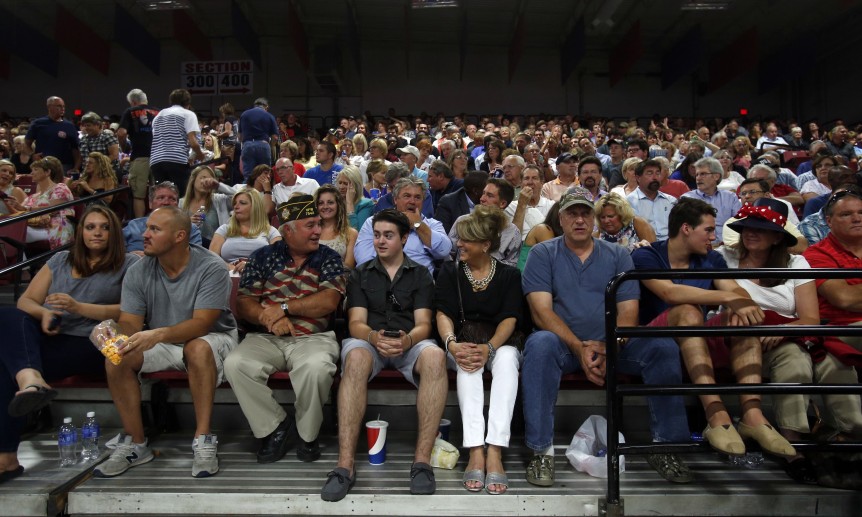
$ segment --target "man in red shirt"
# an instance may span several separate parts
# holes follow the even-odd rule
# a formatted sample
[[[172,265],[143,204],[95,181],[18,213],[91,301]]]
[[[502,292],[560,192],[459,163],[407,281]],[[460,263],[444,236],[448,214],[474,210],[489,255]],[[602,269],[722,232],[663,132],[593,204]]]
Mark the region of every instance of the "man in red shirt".
[[[831,232],[825,238],[805,251],[803,255],[813,268],[829,268],[858,269],[862,268],[862,193],[857,189],[851,189],[834,194],[822,209]],[[834,325],[862,325],[862,277],[849,279],[816,279],[821,318]],[[824,345],[825,349],[850,368],[854,366],[862,366],[862,336],[844,337],[824,336]]]

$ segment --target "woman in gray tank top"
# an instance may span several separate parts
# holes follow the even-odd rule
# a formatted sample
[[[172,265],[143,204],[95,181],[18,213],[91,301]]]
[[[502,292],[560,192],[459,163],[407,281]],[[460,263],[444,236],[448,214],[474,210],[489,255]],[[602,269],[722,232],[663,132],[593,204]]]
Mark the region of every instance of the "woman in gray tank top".
[[[0,359],[0,483],[24,473],[17,456],[22,417],[47,405],[57,395],[45,379],[57,379],[76,374],[104,375],[104,358],[90,342],[88,336],[94,326],[102,320],[119,317],[122,279],[128,267],[138,260],[137,256],[126,253],[119,220],[112,210],[100,204],[93,204],[84,212],[71,249],[56,253],[35,276],[17,304],[17,308],[7,307],[0,308],[0,323],[4,336]]]

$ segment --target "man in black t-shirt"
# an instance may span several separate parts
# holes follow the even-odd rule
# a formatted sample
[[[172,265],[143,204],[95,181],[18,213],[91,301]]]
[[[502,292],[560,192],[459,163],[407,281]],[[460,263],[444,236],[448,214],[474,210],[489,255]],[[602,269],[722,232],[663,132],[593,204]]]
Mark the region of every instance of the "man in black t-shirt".
[[[123,114],[117,134],[122,150],[126,150],[131,144],[131,154],[128,181],[132,190],[134,217],[139,218],[144,216],[146,209],[145,201],[151,177],[149,164],[152,141],[152,121],[159,111],[158,109],[147,105],[147,95],[141,89],[133,89],[126,95],[130,106]]]

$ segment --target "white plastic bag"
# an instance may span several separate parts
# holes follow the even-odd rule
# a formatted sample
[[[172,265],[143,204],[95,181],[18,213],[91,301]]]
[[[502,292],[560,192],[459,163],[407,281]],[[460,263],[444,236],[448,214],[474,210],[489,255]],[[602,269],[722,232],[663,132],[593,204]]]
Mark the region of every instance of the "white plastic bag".
[[[565,454],[569,461],[577,470],[599,478],[607,478],[607,421],[603,416],[591,415],[579,428]],[[619,457],[619,471],[624,473],[624,456]],[[618,433],[620,445],[625,443],[622,433]],[[599,451],[603,451],[602,456]]]
[[[435,468],[453,469],[457,463],[460,453],[457,447],[450,443],[438,437],[436,440],[432,450],[430,462],[431,466]]]

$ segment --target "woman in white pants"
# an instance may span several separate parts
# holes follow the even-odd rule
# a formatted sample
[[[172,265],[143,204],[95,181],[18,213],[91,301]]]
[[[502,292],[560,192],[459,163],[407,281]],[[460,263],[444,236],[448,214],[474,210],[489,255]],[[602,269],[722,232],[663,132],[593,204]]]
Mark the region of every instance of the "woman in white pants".
[[[520,353],[512,338],[520,323],[523,304],[520,271],[496,260],[489,255],[500,246],[500,233],[510,224],[504,213],[497,207],[477,206],[473,213],[456,221],[458,236],[458,262],[445,264],[438,275],[435,299],[437,326],[446,347],[449,367],[457,372],[457,390],[463,425],[463,447],[470,449],[470,459],[462,482],[468,491],[477,492],[483,489],[492,494],[502,494],[508,489],[508,480],[502,462],[502,448],[509,446],[511,421],[518,387],[518,372],[520,364]],[[487,433],[483,414],[484,402],[483,372],[490,369],[493,377],[490,396]]]

